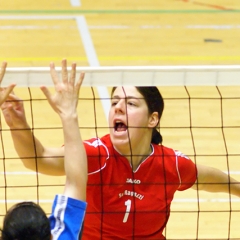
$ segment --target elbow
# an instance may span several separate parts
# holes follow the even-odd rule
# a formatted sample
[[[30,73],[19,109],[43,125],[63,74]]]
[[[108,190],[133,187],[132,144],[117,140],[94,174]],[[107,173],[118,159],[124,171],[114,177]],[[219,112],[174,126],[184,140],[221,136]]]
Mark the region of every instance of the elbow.
[[[32,159],[29,159],[21,158],[21,160],[23,164],[27,169],[31,170],[36,171],[37,167],[37,161],[31,158]]]

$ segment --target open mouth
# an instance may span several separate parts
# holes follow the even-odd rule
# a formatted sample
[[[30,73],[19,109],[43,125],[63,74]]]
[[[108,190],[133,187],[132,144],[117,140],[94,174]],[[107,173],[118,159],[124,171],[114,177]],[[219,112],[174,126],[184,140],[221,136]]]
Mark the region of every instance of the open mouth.
[[[122,132],[127,130],[128,129],[127,124],[126,126],[123,122],[119,121],[116,121],[114,125],[114,130],[118,132]]]

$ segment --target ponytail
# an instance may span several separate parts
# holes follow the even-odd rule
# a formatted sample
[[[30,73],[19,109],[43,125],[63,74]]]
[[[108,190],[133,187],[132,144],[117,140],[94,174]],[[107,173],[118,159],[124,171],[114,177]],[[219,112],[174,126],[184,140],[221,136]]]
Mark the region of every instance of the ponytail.
[[[151,143],[156,144],[161,144],[163,140],[162,136],[159,131],[155,128],[154,127],[152,134],[152,138]]]

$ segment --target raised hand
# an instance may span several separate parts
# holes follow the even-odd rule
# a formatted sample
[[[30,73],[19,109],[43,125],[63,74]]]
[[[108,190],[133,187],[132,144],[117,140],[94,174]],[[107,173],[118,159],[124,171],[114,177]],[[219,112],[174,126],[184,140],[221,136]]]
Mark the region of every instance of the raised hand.
[[[53,63],[50,64],[50,71],[51,75],[55,88],[55,92],[52,96],[49,91],[44,85],[41,89],[48,100],[54,111],[58,113],[61,119],[63,128],[64,138],[64,168],[66,176],[66,182],[64,191],[64,195],[68,196],[72,198],[83,200],[85,201],[86,197],[87,171],[87,161],[85,149],[82,141],[81,136],[79,129],[78,120],[77,108],[79,92],[84,76],[81,72],[79,79],[75,82],[76,74],[76,65],[74,62],[72,65],[71,72],[68,77],[67,65],[67,61],[63,59],[62,64],[62,80],[60,81],[56,71]]]
[[[55,67],[54,63],[50,63],[50,71],[52,79],[53,82],[55,87],[55,91],[56,91],[54,95],[51,95],[50,91],[44,86],[41,87],[41,89],[48,100],[49,104],[51,105],[55,112],[59,114],[61,118],[71,116],[76,113],[76,108],[77,108],[79,92],[82,82],[84,78],[84,73],[81,73],[79,78],[77,81],[75,80],[76,76],[76,63],[73,63],[72,66],[71,71],[69,77],[68,75],[67,66],[67,62],[64,58],[64,60],[62,60],[62,80],[59,80],[59,78],[55,69]]]
[[[12,91],[16,84],[11,84],[6,88],[2,88],[1,86],[0,91],[0,105],[2,105],[5,101],[9,95]],[[0,74],[0,83],[1,83],[5,74],[6,69],[7,65],[7,62],[2,62]]]
[[[11,129],[15,129],[28,128],[28,124],[26,119],[24,107],[23,102],[21,99],[12,92],[7,98],[5,102],[2,104],[1,108],[6,122]]]

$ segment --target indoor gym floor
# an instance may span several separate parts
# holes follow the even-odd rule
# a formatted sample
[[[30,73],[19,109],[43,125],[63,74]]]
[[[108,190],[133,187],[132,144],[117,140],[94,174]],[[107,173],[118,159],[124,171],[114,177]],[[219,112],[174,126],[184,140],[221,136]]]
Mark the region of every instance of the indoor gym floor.
[[[7,60],[9,67],[17,67],[48,66],[50,61],[54,61],[58,67],[62,59],[67,58],[69,62],[76,61],[78,66],[86,66],[173,65],[226,65],[239,64],[240,60],[240,3],[236,0],[202,0],[194,1],[180,0],[160,1],[153,0],[145,1],[105,0],[101,1],[83,0],[62,0],[34,2],[27,0],[3,1],[0,6],[0,61]],[[230,127],[224,129],[224,137],[221,128],[221,103],[217,87],[187,87],[188,93],[184,87],[160,87],[166,106],[161,125],[164,139],[164,145],[177,149],[190,156],[205,155],[196,157],[197,162],[228,171],[228,166],[232,176],[240,181],[239,162],[240,122],[239,105],[240,87],[219,87],[222,97],[229,98],[222,101],[223,119],[224,125]],[[172,212],[166,231],[167,237],[177,239],[197,238],[214,239],[240,238],[239,226],[240,212],[240,200],[234,196],[229,204],[229,194],[214,194],[203,192],[188,190],[176,194],[172,207]],[[8,159],[1,164],[0,189],[0,214],[5,214],[5,198],[7,193],[7,208],[19,200],[35,200],[39,194],[41,204],[48,213],[54,193],[62,192],[62,186],[52,187],[47,185],[64,184],[64,177],[52,177],[34,173],[26,169],[17,158],[8,129],[2,119],[2,157]],[[17,88],[15,92],[25,101],[26,113],[30,123],[32,122],[30,102],[33,106],[33,121],[36,135],[46,146],[61,146],[63,142],[61,129],[37,129],[41,128],[55,128],[61,126],[57,116],[51,109],[39,89],[31,89],[32,99],[43,99],[43,101],[31,101],[27,88]],[[93,101],[80,100],[79,107],[80,125],[94,127]],[[97,101],[98,126],[108,126],[100,101]],[[193,143],[189,127],[189,107],[188,92],[192,98],[191,110],[192,125],[203,128],[191,128],[194,139]],[[96,135],[95,130],[82,129],[83,138],[86,139]],[[92,94],[90,89],[84,88],[80,96],[90,98]],[[98,135],[106,133],[108,129],[99,129]],[[8,187],[6,192],[5,186],[6,181]],[[40,185],[37,191],[36,184]]]

